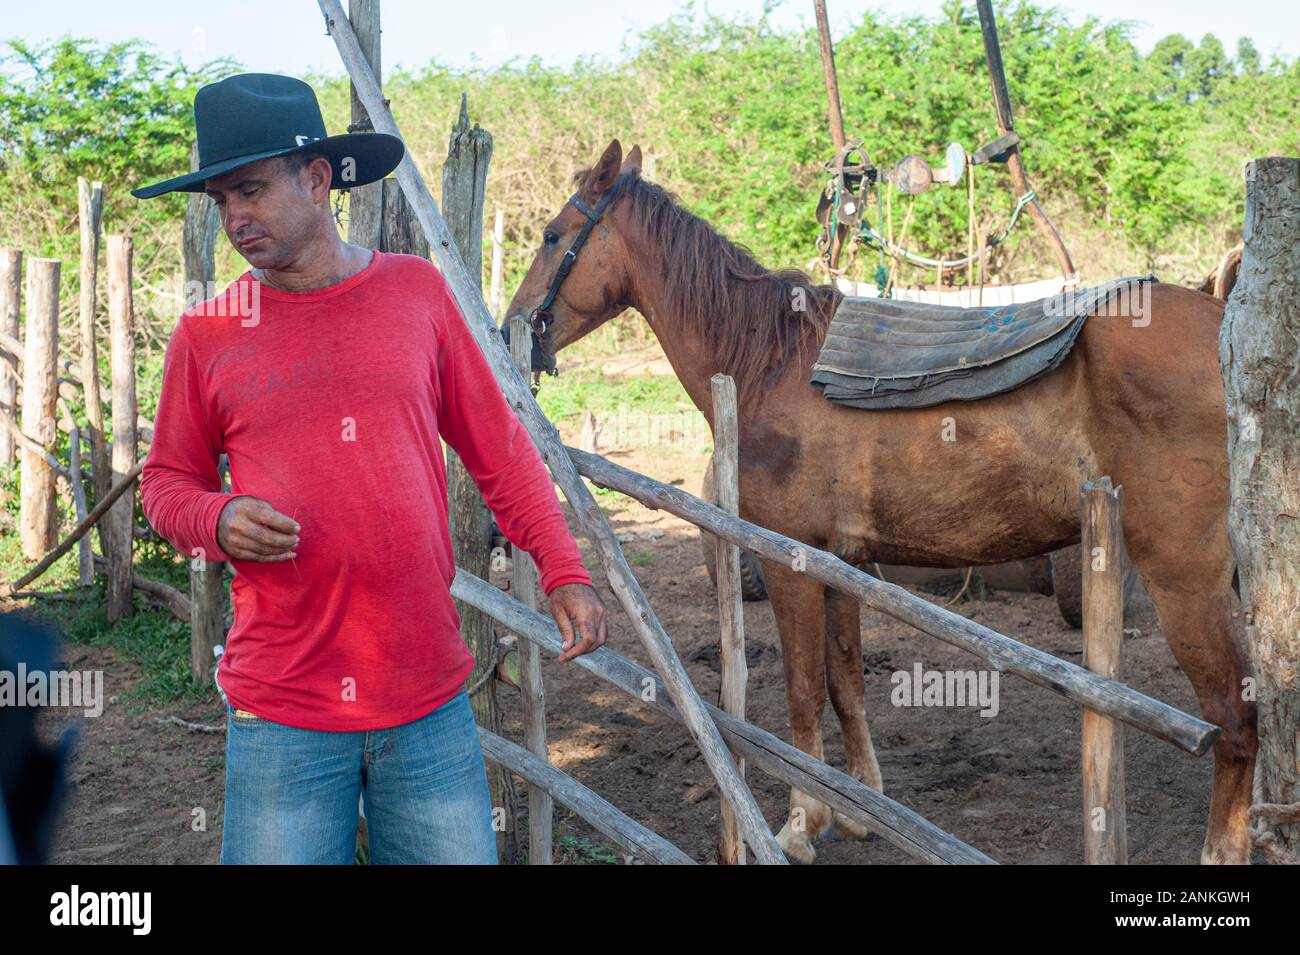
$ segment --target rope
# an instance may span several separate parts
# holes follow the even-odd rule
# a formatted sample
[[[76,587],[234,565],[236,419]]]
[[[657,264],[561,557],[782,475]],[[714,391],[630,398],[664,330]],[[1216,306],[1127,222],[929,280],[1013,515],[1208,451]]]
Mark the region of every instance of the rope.
[[[898,246],[887,236],[883,236],[867,225],[862,226],[863,237],[864,241],[882,246],[891,256],[901,259],[911,264],[928,268],[940,267],[946,270],[956,270],[967,266],[973,257],[982,259],[984,252],[1003,242],[1009,235],[1016,224],[1024,207],[1036,199],[1035,193],[1031,190],[1018,198],[1017,204],[1007,225],[998,235],[988,241],[984,250],[976,256],[967,256],[953,260],[936,259],[916,254],[901,247],[902,235]]]
[[[889,298],[896,281],[900,265],[895,256],[895,261],[891,266],[889,276],[882,297]],[[900,245],[905,240],[915,206],[915,197],[909,204],[899,236]],[[892,198],[888,200],[890,207],[890,220],[892,229]]]
[[[967,567],[963,584],[961,588],[953,598],[942,606],[949,607],[956,603],[966,592],[973,576],[973,567]]]
[[[496,675],[498,666],[504,656],[501,652],[500,646],[494,639],[491,657],[477,680],[467,688],[468,695],[472,697],[477,693],[488,680]]]

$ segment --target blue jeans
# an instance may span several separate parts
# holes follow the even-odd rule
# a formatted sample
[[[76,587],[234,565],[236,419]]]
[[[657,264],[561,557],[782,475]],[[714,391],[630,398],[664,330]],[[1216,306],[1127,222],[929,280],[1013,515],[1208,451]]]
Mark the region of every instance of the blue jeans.
[[[256,716],[237,716],[227,702],[227,747],[221,864],[353,864],[360,796],[363,792],[372,864],[496,864],[497,853],[490,798],[478,733],[467,693],[463,691],[421,719],[389,729],[351,732],[316,731],[284,726]]]

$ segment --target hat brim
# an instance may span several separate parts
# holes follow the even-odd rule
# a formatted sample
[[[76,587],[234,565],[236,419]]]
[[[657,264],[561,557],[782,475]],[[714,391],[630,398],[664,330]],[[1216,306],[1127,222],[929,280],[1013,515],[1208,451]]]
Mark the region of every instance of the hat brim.
[[[319,152],[329,159],[333,168],[332,189],[349,189],[383,179],[400,164],[405,152],[405,146],[401,138],[384,133],[365,133],[348,133],[309,142],[302,145],[271,150],[233,158],[209,165],[193,172],[131,191],[131,195],[139,199],[148,199],[176,191],[204,193],[206,181],[260,160],[304,152]],[[349,169],[344,169],[344,159],[352,159]]]

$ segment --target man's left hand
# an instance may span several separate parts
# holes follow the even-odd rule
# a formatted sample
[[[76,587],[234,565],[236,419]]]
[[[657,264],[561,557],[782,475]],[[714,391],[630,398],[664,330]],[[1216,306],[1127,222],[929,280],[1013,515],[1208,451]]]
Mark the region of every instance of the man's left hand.
[[[576,657],[591,652],[606,643],[606,610],[596,591],[590,585],[575,583],[556,587],[549,595],[549,607],[563,638],[563,652],[559,658],[561,662],[567,662]]]

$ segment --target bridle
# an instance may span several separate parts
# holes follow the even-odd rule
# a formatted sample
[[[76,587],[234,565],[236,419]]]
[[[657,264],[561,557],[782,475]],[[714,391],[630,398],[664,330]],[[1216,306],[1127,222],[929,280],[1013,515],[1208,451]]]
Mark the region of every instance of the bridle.
[[[600,220],[613,197],[615,190],[611,187],[604,193],[593,210],[584,202],[578,193],[573,194],[568,201],[588,218],[570,247],[565,253],[543,301],[531,314],[530,321],[534,333],[540,340],[546,333],[548,327],[553,320],[550,310],[579,253],[594,227]]]

